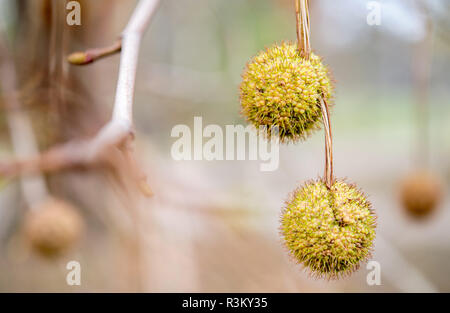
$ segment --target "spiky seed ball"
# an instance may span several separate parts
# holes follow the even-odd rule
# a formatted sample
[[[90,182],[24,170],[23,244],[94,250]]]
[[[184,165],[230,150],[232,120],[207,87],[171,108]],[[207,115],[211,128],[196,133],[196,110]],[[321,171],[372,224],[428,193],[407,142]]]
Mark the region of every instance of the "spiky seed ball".
[[[402,204],[406,211],[413,216],[418,218],[423,217],[431,213],[436,207],[441,200],[442,192],[442,188],[438,179],[430,172],[423,170],[412,173],[405,178],[401,185],[400,192],[400,196]]]
[[[82,232],[83,224],[83,220],[74,207],[64,201],[53,198],[50,198],[26,216],[25,220],[24,229],[25,235],[34,251],[43,256],[48,257],[52,257],[57,256],[64,252],[73,246],[79,238]]]
[[[286,204],[281,220],[281,231],[286,246],[295,260],[307,267],[313,276],[332,279],[348,275],[358,268],[361,262],[365,261],[370,255],[375,235],[376,217],[366,196],[353,185],[337,180],[329,191],[322,180],[308,182],[302,187],[295,190]]]
[[[332,93],[332,88],[327,67],[322,64],[320,57],[312,53],[309,60],[301,57],[295,44],[291,43],[285,43],[273,46],[255,56],[247,65],[242,75],[242,82],[240,86],[240,96],[242,111],[248,122],[252,123],[258,130],[263,126],[267,127],[265,134],[271,136],[271,126],[278,126],[280,142],[293,142],[305,138],[313,131],[320,128],[321,122],[321,108],[318,102],[319,97],[323,92],[325,100],[329,100]]]

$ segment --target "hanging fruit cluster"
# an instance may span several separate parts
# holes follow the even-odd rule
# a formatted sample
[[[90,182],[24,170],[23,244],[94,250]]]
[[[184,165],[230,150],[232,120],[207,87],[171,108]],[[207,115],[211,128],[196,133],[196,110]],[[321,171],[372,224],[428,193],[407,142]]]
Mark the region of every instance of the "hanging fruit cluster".
[[[248,63],[242,76],[243,80],[240,86],[240,95],[242,112],[246,119],[258,129],[262,126],[266,126],[265,135],[272,136],[271,129],[275,126],[279,128],[278,136],[279,142],[295,142],[306,137],[312,132],[323,127],[325,132],[325,173],[322,179],[308,182],[294,191],[286,203],[281,219],[281,232],[285,245],[294,259],[308,268],[313,276],[328,278],[338,278],[349,274],[358,268],[360,264],[370,256],[375,237],[376,217],[366,196],[354,185],[333,177],[332,138],[328,103],[332,96],[333,90],[328,69],[322,62],[319,56],[311,52],[309,34],[310,25],[307,0],[295,0],[296,8],[298,45],[287,43],[275,45],[260,53]]]

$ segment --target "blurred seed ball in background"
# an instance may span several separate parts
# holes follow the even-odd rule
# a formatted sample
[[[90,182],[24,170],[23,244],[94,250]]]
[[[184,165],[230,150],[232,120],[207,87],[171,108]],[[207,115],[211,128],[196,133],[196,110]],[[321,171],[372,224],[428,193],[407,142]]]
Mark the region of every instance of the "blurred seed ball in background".
[[[442,198],[442,186],[438,178],[431,172],[425,170],[421,170],[412,173],[405,177],[401,183],[400,188],[400,198],[403,208],[412,216],[418,218],[422,218],[431,214],[438,206]]]
[[[25,218],[24,229],[25,236],[31,247],[37,254],[46,257],[56,257],[72,248],[80,238],[84,227],[84,223],[76,208],[66,202],[59,199],[50,198],[33,210],[29,212]]]
[[[333,279],[348,275],[359,268],[361,262],[367,260],[370,256],[375,237],[376,217],[366,196],[355,186],[339,180],[335,181],[330,190],[322,180],[308,182],[295,191],[287,202],[281,220],[281,233],[284,238],[286,246],[295,260],[308,268],[313,276]]]
[[[301,57],[296,44],[290,43],[284,43],[280,45],[274,45],[254,57],[247,65],[242,75],[242,82],[240,86],[240,97],[242,109],[242,114],[246,117],[247,121],[251,123],[258,129],[262,126],[267,126],[266,135],[271,136],[271,127],[278,126],[278,135],[281,142],[294,142],[305,138],[314,131],[321,128],[322,116],[321,109],[318,103],[319,97],[323,95],[326,101],[331,98],[333,90],[327,67],[322,64],[320,57],[312,53],[309,60]]]

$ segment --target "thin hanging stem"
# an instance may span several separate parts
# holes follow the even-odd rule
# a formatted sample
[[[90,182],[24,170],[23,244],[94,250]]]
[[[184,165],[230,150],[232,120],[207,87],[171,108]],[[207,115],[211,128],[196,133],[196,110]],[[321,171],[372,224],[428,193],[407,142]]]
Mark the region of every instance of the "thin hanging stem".
[[[302,49],[302,37],[300,13],[300,5],[299,0],[294,0],[295,4],[296,16],[296,27],[297,39],[298,49],[301,53]]]
[[[138,63],[138,54],[142,37],[161,0],[140,0],[132,15],[127,26],[121,36],[121,56],[113,115],[110,121],[92,138],[81,141],[71,141],[64,144],[55,146],[33,158],[2,164],[0,161],[0,175],[12,177],[22,174],[32,174],[43,171],[55,171],[72,166],[93,164],[100,161],[104,158],[104,152],[113,147],[119,147],[127,138],[133,138],[133,130],[132,111],[136,74]],[[152,194],[140,176],[140,189],[147,195]]]
[[[308,0],[295,0],[296,17],[298,48],[301,56],[307,59],[309,59],[311,53],[310,36],[310,28],[309,5]],[[332,138],[330,118],[328,105],[322,93],[319,99],[321,108],[325,134],[325,161],[324,178],[327,188],[330,189],[333,184],[333,161]]]
[[[310,40],[310,24],[309,17],[308,0],[295,0],[296,18],[296,27],[297,33],[298,49],[302,57],[309,59],[311,51]]]
[[[309,11],[308,0],[304,0],[300,2],[301,8],[300,6],[300,11],[302,15],[302,23],[304,39],[304,49],[305,57],[308,58],[311,52],[310,41],[310,34],[309,15]]]
[[[333,184],[333,160],[332,141],[331,122],[330,124],[329,109],[328,105],[322,94],[322,96],[319,99],[321,107],[324,127],[325,133],[325,163],[324,178],[327,188],[330,189]]]

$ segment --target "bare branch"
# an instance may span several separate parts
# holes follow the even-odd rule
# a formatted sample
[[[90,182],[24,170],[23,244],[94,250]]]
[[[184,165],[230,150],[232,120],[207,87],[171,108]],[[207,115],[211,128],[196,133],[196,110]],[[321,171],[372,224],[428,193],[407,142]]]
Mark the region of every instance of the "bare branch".
[[[160,0],[140,0],[121,36],[121,52],[120,65],[113,113],[112,118],[98,133],[95,137],[89,140],[75,142],[71,142],[52,148],[35,158],[26,160],[20,160],[7,164],[0,165],[0,175],[14,176],[22,174],[32,174],[39,170],[46,171],[53,171],[68,167],[80,165],[89,165],[102,159],[102,154],[110,148],[120,146],[126,139],[133,138],[133,130],[132,111],[136,73],[138,61],[139,50],[142,37],[150,21],[156,10]]]

